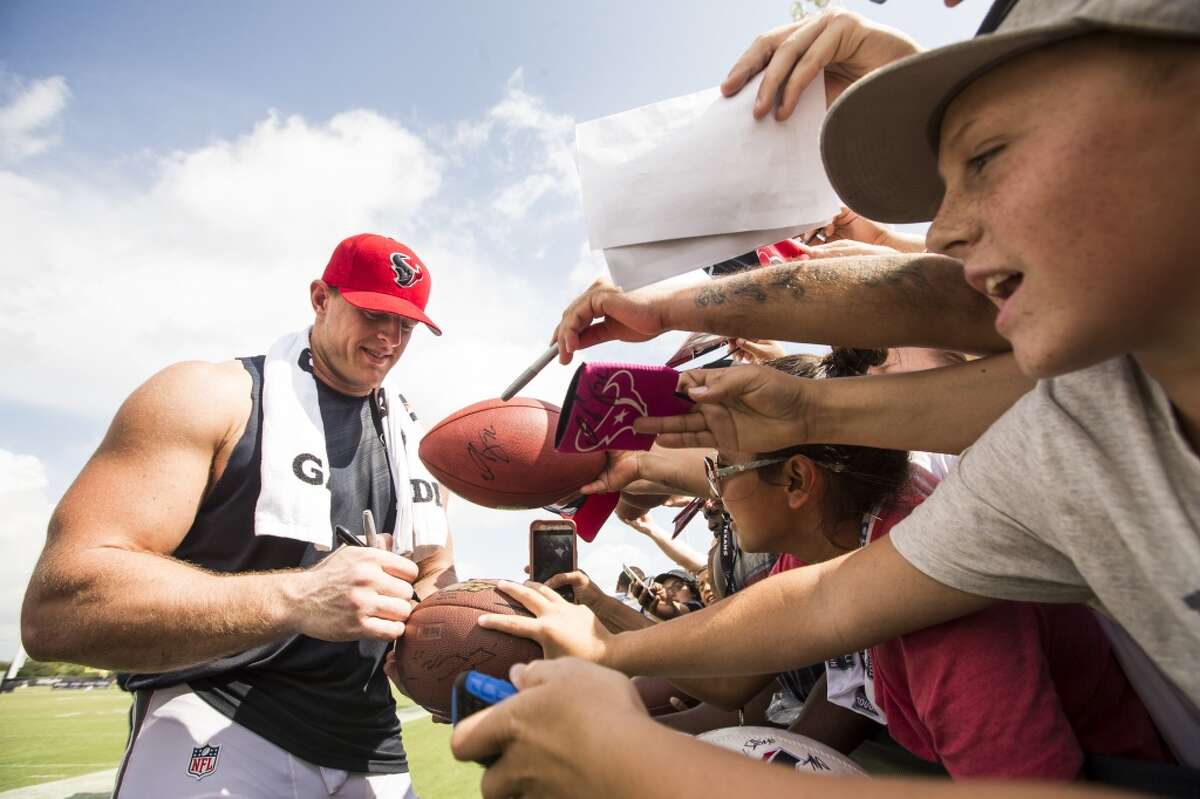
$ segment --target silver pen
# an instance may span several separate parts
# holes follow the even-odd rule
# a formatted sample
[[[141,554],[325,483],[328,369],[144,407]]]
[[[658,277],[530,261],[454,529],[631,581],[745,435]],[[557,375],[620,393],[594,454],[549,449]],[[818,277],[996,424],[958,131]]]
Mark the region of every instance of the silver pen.
[[[528,368],[519,375],[516,379],[501,395],[501,399],[505,401],[509,400],[513,397],[522,389],[559,354],[559,348],[557,342],[552,345]]]
[[[365,509],[362,514],[363,528],[366,540],[367,546],[377,549],[378,543],[378,537],[372,511],[369,509]]]

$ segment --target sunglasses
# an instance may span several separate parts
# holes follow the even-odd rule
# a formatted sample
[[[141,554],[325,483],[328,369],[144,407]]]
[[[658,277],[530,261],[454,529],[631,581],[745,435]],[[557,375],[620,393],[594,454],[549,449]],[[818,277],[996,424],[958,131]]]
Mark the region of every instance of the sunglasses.
[[[741,473],[759,469],[767,466],[784,462],[788,460],[788,456],[781,456],[754,460],[747,463],[725,466],[719,466],[714,458],[710,456],[705,456],[704,461],[706,476],[710,490],[714,496],[718,498],[722,497],[721,485],[724,480]]]
[[[708,485],[713,497],[721,498],[721,483],[726,479],[737,474],[761,468],[786,461],[788,457],[784,456],[754,460],[744,464],[725,466],[718,466],[715,459],[709,456],[704,458],[705,471]],[[705,505],[706,497],[696,497],[672,518],[673,530],[672,539],[676,538]]]

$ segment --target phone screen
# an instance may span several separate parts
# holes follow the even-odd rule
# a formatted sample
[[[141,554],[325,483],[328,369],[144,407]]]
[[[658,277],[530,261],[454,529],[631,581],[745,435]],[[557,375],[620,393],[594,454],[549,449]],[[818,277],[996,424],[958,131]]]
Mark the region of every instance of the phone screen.
[[[555,574],[573,571],[575,567],[574,549],[575,545],[575,533],[571,528],[561,530],[540,530],[532,533],[531,562],[530,567],[532,580],[544,583]]]

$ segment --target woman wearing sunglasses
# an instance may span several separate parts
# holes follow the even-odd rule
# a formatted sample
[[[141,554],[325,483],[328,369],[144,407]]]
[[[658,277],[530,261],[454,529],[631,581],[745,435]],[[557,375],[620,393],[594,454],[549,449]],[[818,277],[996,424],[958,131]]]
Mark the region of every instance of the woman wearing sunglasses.
[[[1088,755],[1162,761],[1171,759],[1145,709],[1130,686],[1091,610],[1083,606],[1002,602],[970,615],[827,661],[825,691],[836,712],[805,713],[792,729],[838,746],[817,718],[838,717],[837,727],[844,729],[845,710],[886,725],[893,739],[919,757],[942,765],[954,778],[981,777],[1071,779],[1080,775]],[[905,451],[850,446],[809,444],[766,453],[719,451],[704,462],[708,491],[731,517],[737,544],[747,552],[782,552],[771,573],[830,560],[885,536],[934,490],[935,478],[909,462]],[[836,350],[826,357],[790,356],[767,364],[801,378],[822,379],[862,374],[885,355],[880,351]],[[673,680],[682,690],[711,703],[734,708],[775,677],[765,676]],[[625,469],[639,478],[668,481],[656,458],[645,452],[636,468]],[[683,482],[674,463],[677,487],[701,493],[699,474]],[[541,618],[556,613],[553,598],[529,608]],[[823,624],[818,614],[810,624]]]
[[[1078,775],[1086,754],[1153,760],[1170,759],[1150,719],[1122,672],[1092,611],[1083,606],[1003,602],[968,616],[826,662],[827,700],[887,726],[893,739],[921,758],[942,764],[953,777],[1032,777],[1070,779]],[[926,471],[908,463],[906,452],[865,447],[806,445],[769,453],[719,452],[704,462],[710,489],[730,514],[738,544],[748,552],[782,552],[771,574],[838,557],[885,535],[931,493],[937,481]],[[825,378],[862,374],[882,353],[837,349],[825,359],[781,358],[768,365],[800,377]],[[820,739],[827,736],[812,713],[798,722],[798,731]]]

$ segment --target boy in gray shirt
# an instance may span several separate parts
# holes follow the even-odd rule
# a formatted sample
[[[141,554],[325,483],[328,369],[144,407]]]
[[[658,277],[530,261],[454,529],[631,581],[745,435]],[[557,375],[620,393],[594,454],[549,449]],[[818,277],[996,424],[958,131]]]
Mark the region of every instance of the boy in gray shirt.
[[[823,134],[823,153],[833,186],[850,207],[870,218],[898,223],[934,219],[927,238],[930,250],[961,260],[968,282],[997,305],[996,329],[1010,342],[1023,372],[1041,382],[985,433],[933,496],[885,539],[839,559],[773,577],[715,606],[654,628],[613,636],[587,623],[586,614],[533,585],[508,587],[538,618],[482,617],[480,625],[537,638],[550,657],[570,653],[630,674],[677,676],[760,674],[854,650],[979,610],[997,599],[1089,602],[1123,626],[1168,677],[1184,704],[1200,702],[1200,319],[1200,253],[1192,219],[1200,197],[1200,81],[1200,5],[1193,1],[1078,0],[1069,4],[1018,0],[993,34],[897,61],[853,85],[831,109]],[[687,373],[680,384],[700,404],[697,414],[638,424],[639,431],[708,433],[686,443],[758,451],[755,430],[770,416],[776,448],[792,441],[779,438],[780,397],[796,396],[752,367]],[[534,755],[554,760],[555,753],[516,736],[524,708],[556,696],[555,678],[527,677],[538,683],[538,700],[513,701],[457,730],[453,747],[460,756],[501,748],[512,769]],[[623,324],[645,337],[633,317],[621,318],[620,305],[599,290],[568,311],[557,334],[565,358],[595,316],[611,331]],[[619,690],[600,688],[610,678],[570,666],[571,691],[600,705],[619,705]],[[726,280],[727,296],[766,297],[772,289],[767,274]],[[651,731],[623,742],[636,752],[651,748]],[[695,785],[714,778],[697,766]]]

